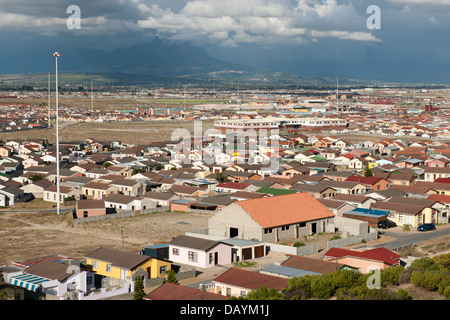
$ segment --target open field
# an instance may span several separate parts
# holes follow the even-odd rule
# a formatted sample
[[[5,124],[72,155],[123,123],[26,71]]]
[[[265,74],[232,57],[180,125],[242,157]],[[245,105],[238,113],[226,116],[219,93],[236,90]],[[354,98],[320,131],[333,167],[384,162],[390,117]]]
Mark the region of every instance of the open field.
[[[144,145],[156,141],[167,141],[171,140],[172,134],[175,129],[186,129],[193,134],[194,126],[194,121],[153,121],[149,122],[118,122],[96,123],[86,123],[66,124],[60,123],[60,141],[79,141],[91,138],[101,141],[109,141],[118,140],[130,144],[140,144]],[[8,132],[4,132],[0,133],[0,139],[4,140],[13,139],[47,139],[51,143],[56,142],[56,133],[55,129],[40,129],[38,130],[32,130]],[[202,131],[214,127],[214,121],[209,120],[205,121],[201,121],[202,127]]]
[[[0,216],[0,265],[10,264],[11,262],[49,255],[59,254],[81,259],[88,253],[101,246],[105,246],[122,250],[122,226],[123,228],[123,250],[131,252],[136,252],[149,245],[168,242],[174,237],[189,231],[194,231],[207,228],[207,221],[211,214],[191,213],[190,214],[166,212],[127,218],[111,219],[85,224],[81,224],[73,227],[71,215],[50,213],[24,212],[13,212],[3,211]]]

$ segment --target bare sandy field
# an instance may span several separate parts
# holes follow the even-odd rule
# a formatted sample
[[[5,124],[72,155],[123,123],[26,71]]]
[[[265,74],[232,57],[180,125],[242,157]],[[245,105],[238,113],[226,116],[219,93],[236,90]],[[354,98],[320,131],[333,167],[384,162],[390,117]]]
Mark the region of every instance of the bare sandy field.
[[[160,141],[167,141],[171,140],[174,130],[179,129],[186,129],[193,134],[194,126],[194,121],[185,120],[187,121],[155,121],[133,122],[119,122],[95,123],[60,124],[60,142],[69,141],[80,141],[91,138],[102,141],[107,141],[118,140],[124,143],[139,144],[145,145],[151,142]],[[0,133],[0,139],[4,140],[13,139],[47,139],[51,144],[56,141],[56,129],[40,129],[38,130],[32,130],[8,132],[4,132]],[[214,120],[208,120],[206,121],[201,121],[202,131],[209,129],[214,127]]]
[[[207,228],[207,222],[210,215],[198,213],[179,213],[165,212],[127,218],[113,219],[79,225],[72,227],[71,215],[50,213],[13,212],[3,211],[0,215],[0,265],[6,265],[16,261],[57,254],[83,259],[86,254],[101,246],[105,246],[132,252],[136,252],[149,245],[169,242],[172,238],[188,232]]]

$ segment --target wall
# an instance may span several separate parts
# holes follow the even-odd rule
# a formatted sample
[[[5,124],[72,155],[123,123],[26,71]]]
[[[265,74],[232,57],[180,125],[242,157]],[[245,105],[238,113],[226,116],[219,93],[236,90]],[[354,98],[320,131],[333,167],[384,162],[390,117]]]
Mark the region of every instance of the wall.
[[[215,213],[208,221],[208,229],[210,235],[225,238],[230,238],[230,228],[238,228],[238,234],[236,238],[251,240],[256,239],[262,241],[263,236],[261,227],[237,204],[234,203]]]
[[[362,221],[344,217],[336,216],[334,220],[334,228],[337,229],[342,232],[347,232],[352,235],[358,235],[367,234],[368,232],[368,222],[366,221]]]

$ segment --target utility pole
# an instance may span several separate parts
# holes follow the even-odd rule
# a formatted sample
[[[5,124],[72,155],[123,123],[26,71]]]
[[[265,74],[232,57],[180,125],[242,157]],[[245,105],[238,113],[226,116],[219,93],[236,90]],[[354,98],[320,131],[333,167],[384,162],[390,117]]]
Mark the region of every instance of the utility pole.
[[[48,72],[48,128],[52,127],[51,126],[51,115],[50,110],[51,100],[50,83],[50,72]]]
[[[55,58],[56,81],[56,158],[57,180],[57,213],[59,216],[60,212],[60,201],[61,203],[60,194],[60,164],[59,143],[59,112],[58,91],[58,58],[62,55],[57,52],[53,53],[53,55]]]

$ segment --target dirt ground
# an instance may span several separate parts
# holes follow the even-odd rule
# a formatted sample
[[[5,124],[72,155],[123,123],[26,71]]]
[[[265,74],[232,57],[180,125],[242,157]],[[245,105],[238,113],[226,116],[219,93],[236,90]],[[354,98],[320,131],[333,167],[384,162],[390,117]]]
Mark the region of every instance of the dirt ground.
[[[193,135],[195,125],[193,121],[151,121],[146,122],[122,122],[94,123],[60,124],[60,142],[69,141],[83,141],[90,138],[102,141],[107,141],[118,140],[124,143],[140,145],[146,145],[151,142],[172,140],[172,133],[177,129],[187,129]],[[55,129],[40,129],[38,130],[32,130],[8,132],[4,132],[0,133],[0,139],[4,140],[15,139],[31,139],[40,140],[47,139],[51,143],[56,142],[56,133]],[[206,130],[214,127],[214,120],[208,120],[206,121],[201,121],[202,133]]]
[[[0,265],[7,265],[11,262],[58,254],[76,258],[83,260],[85,255],[101,246],[106,246],[131,252],[137,252],[146,246],[170,241],[174,237],[189,231],[194,231],[207,228],[207,222],[210,215],[198,213],[179,213],[165,212],[127,218],[115,219],[110,219],[102,221],[72,226],[71,215],[50,213],[11,212],[3,211],[0,216]]]

